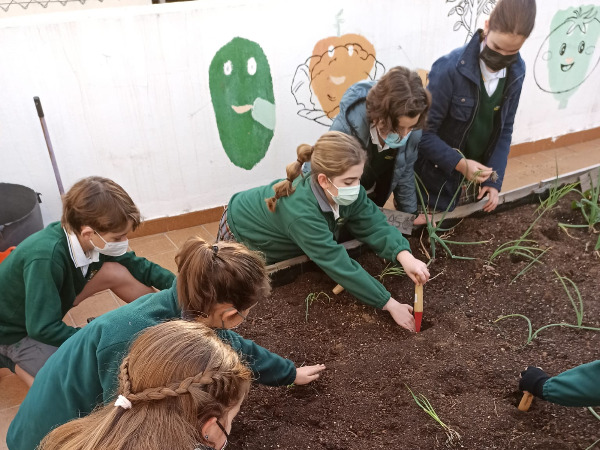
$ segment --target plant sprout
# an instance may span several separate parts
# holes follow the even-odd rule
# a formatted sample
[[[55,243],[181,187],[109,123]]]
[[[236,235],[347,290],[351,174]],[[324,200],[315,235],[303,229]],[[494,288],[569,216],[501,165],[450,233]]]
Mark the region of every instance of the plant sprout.
[[[322,296],[326,298],[329,302],[331,301],[331,297],[326,293],[322,291],[321,292],[315,293],[309,293],[305,300],[306,306],[305,320],[307,323],[308,319],[308,315],[309,307],[314,301],[319,300]]]
[[[447,244],[462,245],[476,245],[489,242],[490,241],[463,242],[451,241],[444,238],[444,234],[440,235],[437,232],[447,232],[451,231],[453,227],[446,229],[439,227],[450,210],[451,206],[454,202],[462,188],[462,182],[454,194],[447,208],[442,214],[436,225],[430,217],[429,208],[425,203],[421,189],[427,194],[427,190],[419,176],[415,174],[415,179],[416,189],[420,203],[426,219],[426,228],[429,236],[431,253],[429,253],[421,243],[423,249],[429,259],[435,259],[436,247],[436,243],[442,247],[451,258],[459,259],[471,260],[475,258],[454,255]],[[438,195],[433,210],[437,210]]]
[[[584,311],[583,306],[583,301],[579,290],[574,282],[568,278],[562,276],[555,270],[558,279],[562,284],[570,300],[575,312],[577,319],[577,324],[570,324],[565,322],[549,324],[541,327],[534,332],[531,321],[528,317],[522,314],[511,314],[500,317],[494,321],[494,323],[512,317],[519,317],[525,319],[528,325],[528,337],[524,347],[526,346],[537,337],[540,332],[548,328],[557,326],[594,331],[600,331],[600,328],[585,326],[582,325]],[[577,303],[567,287],[565,281],[571,284],[577,297]]]
[[[453,446],[460,444],[461,436],[458,432],[443,422],[442,421],[435,411],[429,400],[421,393],[416,394],[411,390],[409,386],[405,384],[417,405],[431,417],[434,421],[438,423],[445,433],[447,437],[446,444]]]
[[[401,276],[406,275],[406,274],[403,268],[393,263],[389,263],[382,271],[378,276],[381,282],[387,276]]]
[[[597,234],[599,231],[594,227],[600,223],[600,206],[599,202],[600,198],[600,169],[596,185],[584,192],[580,190],[575,189],[581,196],[581,200],[572,202],[572,208],[580,211],[586,223],[585,225],[577,225],[561,223],[557,225],[568,234],[566,228],[588,228],[590,232]],[[595,246],[596,251],[600,250],[600,236],[599,236]],[[588,174],[591,182],[591,174]]]

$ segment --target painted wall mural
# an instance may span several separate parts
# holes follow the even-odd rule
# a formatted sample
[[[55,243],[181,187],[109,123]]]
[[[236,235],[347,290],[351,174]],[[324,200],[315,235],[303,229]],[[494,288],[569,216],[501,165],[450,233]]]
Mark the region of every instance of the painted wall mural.
[[[226,153],[231,162],[239,167],[250,170],[265,156],[274,133],[275,123],[275,105],[272,78],[269,63],[261,47],[255,42],[240,37],[236,37],[217,51],[211,62],[209,69],[209,87],[220,139]]]
[[[346,90],[355,83],[364,80],[373,80],[379,78],[385,71],[385,67],[377,60],[374,46],[363,36],[356,34],[345,34],[340,36],[340,28],[342,9],[336,17],[338,31],[337,36],[328,37],[317,42],[313,50],[313,54],[302,64],[297,67],[292,83],[291,91],[297,103],[301,108],[297,114],[302,117],[316,122],[329,128],[339,111],[339,103]]]
[[[590,75],[597,66],[600,60],[600,53],[597,44],[600,33],[599,6],[589,5],[559,11],[553,16],[550,27],[551,31],[540,48],[534,63],[534,75],[536,83],[541,90],[552,94],[559,102],[559,110],[567,107],[569,98]]]
[[[457,15],[457,20],[452,28],[456,32],[463,28],[468,32],[464,43],[469,41],[476,31],[478,26],[479,17],[482,15],[489,15],[496,4],[497,0],[459,0],[457,4],[457,0],[446,0],[446,3],[456,3],[448,12],[448,16]]]

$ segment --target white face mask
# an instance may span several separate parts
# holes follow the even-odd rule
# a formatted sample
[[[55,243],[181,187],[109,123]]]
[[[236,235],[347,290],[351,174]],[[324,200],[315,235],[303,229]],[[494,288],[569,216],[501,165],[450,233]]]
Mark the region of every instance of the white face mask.
[[[120,256],[127,252],[128,246],[128,239],[122,241],[114,242],[106,242],[98,232],[94,231],[100,238],[105,244],[104,248],[99,248],[90,240],[95,250],[102,254],[107,256],[111,256],[115,257]]]
[[[328,177],[328,180],[333,186],[337,188],[338,192],[338,196],[334,196],[328,189],[327,191],[332,197],[335,203],[341,206],[346,206],[352,204],[358,197],[360,190],[360,183],[355,186],[343,187],[337,187]]]

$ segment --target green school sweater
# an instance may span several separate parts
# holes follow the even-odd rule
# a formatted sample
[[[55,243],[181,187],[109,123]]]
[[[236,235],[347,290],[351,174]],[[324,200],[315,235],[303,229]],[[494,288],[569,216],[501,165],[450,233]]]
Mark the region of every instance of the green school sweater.
[[[481,163],[485,164],[484,158],[490,142],[494,129],[495,120],[500,111],[505,83],[505,78],[500,78],[494,92],[489,97],[482,78],[480,81],[479,94],[479,104],[473,122],[469,131],[465,149],[465,155],[468,159],[472,159]]]
[[[349,256],[345,248],[333,239],[340,226],[346,226],[353,236],[370,246],[379,256],[394,262],[399,251],[410,250],[408,242],[396,228],[388,224],[385,216],[367,196],[362,186],[357,200],[348,206],[340,206],[340,216],[337,221],[322,189],[311,177],[298,178],[294,183],[296,190],[292,195],[278,199],[275,213],[270,213],[264,200],[274,195],[273,186],[279,179],[268,185],[235,194],[229,202],[227,220],[236,239],[250,248],[264,253],[269,264],[305,254],[323,269],[327,275],[364,303],[381,309],[390,298],[390,293],[374,278]]]
[[[600,359],[596,361],[581,365],[568,370],[556,376],[550,378],[544,383],[543,390],[543,398],[548,401],[565,406],[600,406]]]
[[[48,360],[38,374],[9,429],[7,436],[7,443],[10,450],[33,450],[50,430],[80,416],[89,414],[97,405],[113,401],[117,391],[119,367],[136,335],[144,329],[168,320],[182,318],[177,298],[175,281],[170,289],[144,296],[129,304],[100,316],[67,340]],[[229,330],[217,330],[217,334],[243,356],[259,383],[274,386],[291,384],[296,378],[296,369],[292,362],[269,351]]]
[[[175,277],[173,273],[143,258],[137,257],[133,251],[118,257],[110,257],[100,254],[100,260],[90,265],[85,278],[80,268],[75,267],[70,255],[66,235],[59,222],[54,222],[42,230],[30,236],[21,243],[16,248],[0,265],[0,344],[13,344],[27,336],[52,346],[59,346],[78,330],[63,323],[62,318],[72,306],[76,296],[82,291],[92,272],[99,270],[104,262],[110,261],[122,264],[141,283],[161,289],[170,287]]]

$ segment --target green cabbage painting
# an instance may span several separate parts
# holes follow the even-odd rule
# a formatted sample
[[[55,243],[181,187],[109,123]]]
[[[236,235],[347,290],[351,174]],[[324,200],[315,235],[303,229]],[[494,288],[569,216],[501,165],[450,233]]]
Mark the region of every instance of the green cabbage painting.
[[[261,47],[255,42],[240,37],[236,37],[217,51],[211,62],[209,69],[209,87],[220,139],[226,153],[231,162],[237,166],[249,170],[262,160],[266,153],[273,136],[275,124],[275,106],[272,80],[269,63]]]
[[[534,65],[534,77],[539,88],[554,95],[559,102],[559,109],[566,108],[569,98],[590,75],[600,60],[600,51],[596,45],[600,34],[600,21],[598,17],[599,7],[591,5],[557,11],[551,22],[551,31],[539,50]]]

